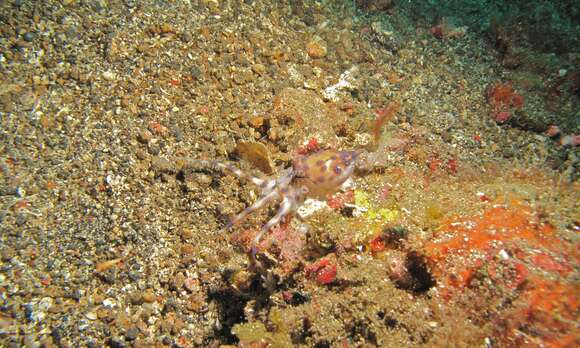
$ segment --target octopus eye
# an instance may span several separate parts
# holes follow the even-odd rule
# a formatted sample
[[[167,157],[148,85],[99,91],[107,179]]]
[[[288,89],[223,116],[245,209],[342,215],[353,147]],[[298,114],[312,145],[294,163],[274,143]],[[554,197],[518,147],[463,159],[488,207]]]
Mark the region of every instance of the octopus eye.
[[[309,191],[309,188],[305,186],[302,186],[300,189],[300,193],[304,195],[305,193],[306,195]]]

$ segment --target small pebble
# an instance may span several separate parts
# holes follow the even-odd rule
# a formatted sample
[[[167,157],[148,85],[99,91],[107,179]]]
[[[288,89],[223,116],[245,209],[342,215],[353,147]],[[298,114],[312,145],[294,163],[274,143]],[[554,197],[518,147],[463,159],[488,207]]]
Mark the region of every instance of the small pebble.
[[[195,291],[198,287],[199,286],[199,282],[197,279],[191,278],[187,278],[184,283],[184,286],[187,290],[191,292]]]
[[[150,143],[148,147],[148,150],[149,154],[156,156],[159,155],[159,154],[161,150],[159,145],[158,144]]]
[[[142,300],[147,303],[151,303],[155,302],[156,298],[155,294],[150,290],[146,290],[142,295]]]
[[[111,81],[115,79],[116,77],[115,73],[110,71],[107,71],[103,73],[103,78],[108,81]]]
[[[28,32],[23,35],[23,39],[28,42],[32,42],[34,40],[35,36],[33,33]]]
[[[10,247],[6,247],[0,251],[0,256],[3,262],[8,262],[16,255],[16,251],[15,249]]]
[[[144,130],[140,130],[137,137],[138,141],[144,144],[146,144],[150,142],[153,137],[152,133],[149,130],[145,129]]]
[[[191,77],[196,80],[198,80],[201,78],[202,74],[202,72],[199,67],[195,66],[193,66],[190,70]]]
[[[325,45],[322,42],[313,40],[314,41],[309,42],[306,47],[307,48],[307,52],[310,57],[316,59],[325,57],[327,53],[327,49]]]
[[[263,144],[258,142],[244,141],[240,141],[237,146],[236,149],[241,158],[249,162],[256,167],[266,174],[271,174],[274,170],[274,166],[269,154],[268,148]]]
[[[139,333],[139,329],[136,327],[130,327],[125,334],[126,339],[130,341],[132,341],[136,339]]]

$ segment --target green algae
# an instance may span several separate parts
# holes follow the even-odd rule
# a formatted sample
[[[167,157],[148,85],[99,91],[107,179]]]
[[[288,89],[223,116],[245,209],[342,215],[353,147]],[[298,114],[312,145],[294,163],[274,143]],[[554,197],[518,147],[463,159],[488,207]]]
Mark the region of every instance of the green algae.
[[[236,335],[242,343],[267,342],[272,348],[289,348],[293,346],[290,336],[289,330],[283,320],[281,311],[277,309],[273,309],[269,315],[269,319],[275,328],[274,331],[268,331],[265,325],[260,322],[251,322],[233,325],[232,333]]]
[[[386,208],[378,206],[370,200],[368,193],[363,191],[355,190],[354,196],[355,198],[355,205],[365,210],[361,216],[369,222],[377,221],[382,223],[386,223],[395,221],[399,216],[399,210],[390,208]]]

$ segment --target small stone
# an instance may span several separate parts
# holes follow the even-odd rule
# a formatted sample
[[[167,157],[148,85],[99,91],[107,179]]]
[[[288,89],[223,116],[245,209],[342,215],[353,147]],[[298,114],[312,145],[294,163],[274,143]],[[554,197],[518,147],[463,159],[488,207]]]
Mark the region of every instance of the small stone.
[[[132,341],[136,339],[139,334],[139,329],[136,327],[130,327],[125,334],[126,339],[130,341]]]
[[[35,36],[33,33],[28,32],[23,35],[23,39],[28,42],[32,42],[34,40]]]
[[[173,332],[178,333],[183,329],[184,329],[186,325],[184,321],[177,317],[176,317],[173,324],[172,331]]]
[[[174,125],[171,129],[172,134],[177,142],[180,142],[183,138],[183,132],[179,127],[175,126]]]
[[[14,248],[8,247],[1,250],[0,255],[2,261],[7,262],[11,260],[16,254],[16,250]]]
[[[135,153],[136,157],[140,160],[145,160],[147,158],[147,154],[144,150],[140,149],[137,149]]]
[[[56,314],[64,312],[64,307],[62,305],[56,304],[52,306],[48,309],[48,312],[52,314]]]
[[[192,278],[186,278],[184,282],[184,286],[188,291],[193,292],[198,289],[199,284],[199,280]]]
[[[103,73],[103,78],[108,81],[111,81],[115,79],[116,77],[115,73],[110,71],[107,71]]]
[[[233,78],[234,82],[240,85],[242,85],[249,82],[253,79],[253,76],[249,70],[238,70],[233,73]]]
[[[169,34],[176,33],[176,31],[173,27],[173,26],[167,23],[164,23],[158,27],[159,30],[157,31],[161,34]]]
[[[130,295],[129,298],[130,303],[134,305],[140,305],[142,304],[144,300],[142,295],[140,293],[136,292]]]
[[[306,47],[307,48],[307,52],[310,57],[316,59],[325,57],[327,53],[327,49],[326,47],[321,41],[313,40],[308,43]]]
[[[159,155],[159,154],[161,150],[159,145],[155,143],[150,143],[148,147],[148,150],[149,154],[156,156]]]
[[[188,31],[186,31],[182,33],[181,38],[183,42],[187,43],[192,41],[193,39],[193,35]]]
[[[171,297],[166,300],[163,308],[163,312],[166,313],[174,312],[177,310],[178,306],[177,300],[173,297]]]
[[[96,312],[92,311],[91,311],[87,313],[86,312],[85,317],[88,319],[92,321],[97,319],[98,317]]]
[[[185,276],[182,274],[184,273],[179,273],[173,277],[170,282],[170,286],[171,290],[180,291],[183,286],[185,282]]]
[[[156,297],[152,290],[146,290],[142,295],[142,300],[147,303],[151,303],[155,302],[156,298]]]
[[[253,72],[261,76],[265,73],[266,69],[266,68],[263,64],[257,63],[258,64],[254,64],[252,67]]]
[[[125,348],[126,346],[122,339],[117,337],[113,337],[109,339],[108,345],[112,348]]]
[[[56,344],[58,344],[61,342],[62,338],[64,335],[63,329],[60,327],[54,327],[51,332],[51,336]]]
[[[27,221],[27,217],[22,213],[18,213],[16,217],[16,221],[15,221],[18,226],[23,226]]]
[[[192,238],[193,236],[193,232],[191,229],[187,228],[182,228],[180,231],[180,235],[182,239],[187,240]]]
[[[111,313],[111,311],[105,308],[100,308],[96,313],[98,319],[101,320],[102,320],[108,317]]]
[[[241,158],[249,162],[256,167],[266,174],[270,174],[274,172],[274,167],[268,150],[264,144],[258,142],[246,141],[242,141],[237,145],[236,149]]]
[[[181,245],[181,254],[184,255],[193,254],[195,251],[195,249],[193,245],[191,244],[185,243]]]
[[[205,295],[201,293],[193,293],[189,298],[187,302],[186,303],[186,308],[191,311],[194,312],[199,313],[204,308],[205,300]]]
[[[37,99],[37,98],[36,94],[32,91],[29,91],[22,93],[19,98],[19,100],[24,109],[28,111],[32,109],[36,103]]]
[[[261,127],[264,123],[264,117],[260,116],[259,116],[252,118],[249,122],[250,126],[251,126],[256,129]]]
[[[191,77],[196,80],[198,80],[201,78],[202,74],[202,72],[200,68],[196,66],[193,66],[190,70]]]
[[[150,142],[153,137],[152,133],[149,130],[145,129],[144,130],[140,130],[137,137],[138,141],[144,144],[146,144]]]
[[[141,275],[140,273],[136,271],[133,271],[128,274],[130,280],[135,282],[141,279]]]
[[[102,304],[106,307],[111,308],[115,307],[117,305],[116,301],[112,298],[108,298],[104,300],[103,300]]]

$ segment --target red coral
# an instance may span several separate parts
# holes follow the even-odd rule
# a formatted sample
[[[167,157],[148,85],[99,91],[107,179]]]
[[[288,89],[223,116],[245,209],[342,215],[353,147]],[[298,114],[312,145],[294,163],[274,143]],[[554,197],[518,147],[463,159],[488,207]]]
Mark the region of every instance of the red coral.
[[[337,264],[335,258],[331,255],[327,257],[319,260],[312,264],[305,267],[304,269],[305,273],[308,278],[315,278],[318,284],[322,285],[326,285],[331,283],[335,281],[337,273]]]
[[[501,111],[497,113],[493,117],[495,121],[499,123],[503,123],[507,121],[511,118],[511,113],[508,111]]]
[[[514,94],[512,97],[511,103],[514,107],[519,108],[521,108],[524,104],[525,99],[524,98],[523,96],[518,94]]]
[[[455,159],[449,159],[447,162],[447,170],[452,174],[456,174],[457,172],[457,160]]]
[[[445,299],[459,301],[466,299],[485,298],[486,294],[500,298],[496,301],[503,302],[509,299],[510,306],[499,309],[492,301],[477,310],[483,313],[494,313],[491,317],[477,318],[504,324],[496,334],[499,346],[516,342],[515,346],[532,346],[526,336],[517,335],[524,329],[533,333],[534,342],[547,347],[559,347],[578,346],[579,339],[569,336],[573,332],[578,309],[580,305],[576,295],[580,289],[570,276],[574,270],[573,260],[577,254],[577,247],[559,236],[555,227],[545,221],[542,215],[520,201],[513,199],[506,206],[490,205],[482,213],[471,216],[454,217],[443,223],[431,242],[426,244],[425,253],[430,264],[432,274],[436,277],[440,296]],[[472,302],[465,302],[465,306],[472,306]]]
[[[351,189],[343,193],[338,193],[328,198],[327,201],[328,206],[332,209],[342,209],[346,204],[350,203],[354,203],[354,190]]]
[[[257,252],[261,252],[268,251],[274,254],[280,262],[280,269],[284,274],[288,274],[297,269],[301,261],[301,256],[306,244],[305,234],[294,228],[290,224],[290,220],[286,220],[285,222],[272,228],[269,232],[256,247],[253,243],[259,231],[258,229],[252,229],[244,230],[238,233],[232,234],[231,241],[241,247],[245,252],[249,252],[255,247]]]
[[[531,260],[535,266],[540,268],[549,272],[557,272],[563,275],[570,273],[573,269],[569,264],[562,262],[557,261],[556,259],[548,254],[544,253],[540,253],[533,256]]]
[[[320,150],[320,146],[317,138],[310,138],[307,143],[306,145],[299,147],[295,152],[299,155],[307,155],[316,152]]]
[[[487,89],[486,93],[488,101],[493,107],[500,107],[509,106],[511,102],[512,97],[514,93],[514,91],[511,85],[506,83],[507,84],[496,84],[492,85]]]
[[[511,111],[515,108],[518,109],[524,106],[525,100],[523,96],[515,92],[510,83],[499,83],[491,85],[487,90],[486,95],[487,99],[493,110],[493,117],[496,122],[501,123],[505,122],[510,119],[512,115]]]
[[[443,25],[440,24],[435,26],[430,29],[431,34],[436,38],[441,40],[442,39],[444,38],[444,34]]]
[[[385,250],[386,246],[386,244],[384,240],[382,235],[380,235],[371,240],[370,245],[370,249],[373,254],[374,255]]]

